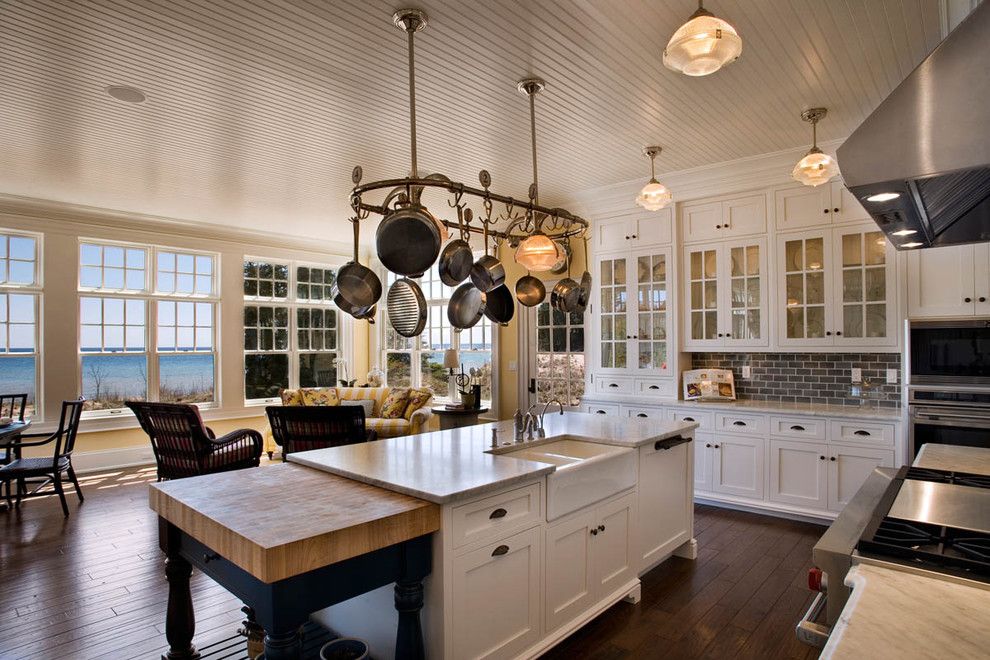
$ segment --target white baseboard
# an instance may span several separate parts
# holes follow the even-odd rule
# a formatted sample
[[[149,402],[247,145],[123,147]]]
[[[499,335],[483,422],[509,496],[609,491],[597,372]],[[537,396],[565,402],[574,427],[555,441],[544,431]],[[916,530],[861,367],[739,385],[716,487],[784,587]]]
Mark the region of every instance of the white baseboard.
[[[150,444],[141,446],[83,452],[72,452],[72,464],[78,474],[82,474],[145,465],[153,465],[155,461],[152,448]]]
[[[742,511],[821,525],[830,525],[838,514],[834,512],[821,512],[810,510],[803,510],[791,507],[765,502],[760,503],[738,500],[731,498],[714,497],[706,493],[699,494],[695,493],[694,503]]]

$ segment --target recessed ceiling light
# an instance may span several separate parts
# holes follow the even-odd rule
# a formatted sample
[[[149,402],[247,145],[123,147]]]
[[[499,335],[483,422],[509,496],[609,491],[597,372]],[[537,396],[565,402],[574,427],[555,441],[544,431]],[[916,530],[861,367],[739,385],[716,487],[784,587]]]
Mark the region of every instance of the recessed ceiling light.
[[[146,99],[146,95],[140,90],[134,87],[125,85],[109,85],[104,90],[112,97],[117,100],[129,103],[143,103]]]
[[[903,229],[891,233],[894,236],[906,236],[916,234],[918,230],[910,229]]]
[[[865,201],[872,202],[884,202],[892,200],[900,197],[900,193],[894,192],[887,192],[883,193],[880,193],[868,196]]]
[[[901,247],[906,248],[913,248],[918,247],[923,245],[923,243],[919,242],[908,242],[910,243],[905,243],[901,245]]]

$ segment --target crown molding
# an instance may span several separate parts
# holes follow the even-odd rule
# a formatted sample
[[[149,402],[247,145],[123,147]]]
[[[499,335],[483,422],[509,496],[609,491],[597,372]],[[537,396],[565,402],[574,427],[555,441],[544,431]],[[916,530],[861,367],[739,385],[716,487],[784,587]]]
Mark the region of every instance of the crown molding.
[[[347,242],[327,241],[322,240],[317,243],[305,237],[281,234],[276,227],[273,232],[228,227],[206,222],[199,222],[146,214],[135,213],[50,200],[0,193],[0,214],[44,222],[48,226],[55,222],[67,225],[81,225],[173,235],[188,238],[209,240],[240,244],[256,249],[260,246],[290,249],[312,253],[352,256],[353,245]]]

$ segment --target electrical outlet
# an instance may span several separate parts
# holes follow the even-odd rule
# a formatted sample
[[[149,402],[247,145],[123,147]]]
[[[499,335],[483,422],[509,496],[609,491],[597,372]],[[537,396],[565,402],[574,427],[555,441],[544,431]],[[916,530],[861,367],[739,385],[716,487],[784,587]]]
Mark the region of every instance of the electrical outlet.
[[[886,372],[886,384],[897,384],[898,380],[898,369],[888,369]]]
[[[851,368],[851,383],[862,383],[862,368]]]
[[[742,366],[742,378],[747,379],[752,378],[752,371],[751,366]]]

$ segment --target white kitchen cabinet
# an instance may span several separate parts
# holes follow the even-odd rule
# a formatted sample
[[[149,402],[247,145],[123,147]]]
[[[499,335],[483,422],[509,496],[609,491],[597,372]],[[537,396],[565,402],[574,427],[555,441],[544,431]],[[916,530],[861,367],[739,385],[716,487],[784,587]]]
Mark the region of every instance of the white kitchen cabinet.
[[[644,406],[632,406],[622,405],[620,409],[621,416],[639,419],[649,419],[662,420],[664,417],[663,409],[654,407]]]
[[[778,235],[777,272],[778,345],[790,347],[804,346],[853,348],[897,345],[896,269],[893,250],[883,234],[872,224]]]
[[[771,501],[817,509],[825,509],[828,503],[827,490],[827,470],[829,450],[826,444],[772,439],[770,443],[769,472],[769,497]]]
[[[536,527],[455,558],[452,565],[453,658],[471,658],[514,657],[541,638],[541,528]]]
[[[695,476],[691,473],[692,457],[695,452],[696,440],[665,448],[663,444],[642,446],[639,450],[638,522],[637,526],[640,570],[662,559],[691,538],[693,526],[691,501],[692,497],[691,483]]]
[[[762,500],[764,496],[764,451],[766,440],[762,437],[750,437],[717,433],[714,437],[712,488],[713,492],[753,499]]]
[[[841,511],[860,488],[875,467],[881,466],[894,467],[894,450],[833,445],[829,448],[827,473],[828,509],[835,512]]]
[[[596,221],[593,226],[593,245],[596,253],[601,254],[608,252],[618,251],[670,244],[672,240],[672,226],[673,208],[669,207],[655,212],[641,211],[626,215]]]
[[[637,566],[635,551],[632,542],[636,500],[634,492],[565,518],[547,528],[546,579],[546,619],[548,632],[572,620],[593,604],[631,581],[635,576]]]
[[[701,246],[689,246],[685,248],[685,283],[684,346],[686,350],[703,350],[763,347],[768,345],[767,245],[764,238],[751,238]]]
[[[817,187],[803,186],[782,188],[775,191],[775,204],[776,226],[778,230],[789,230],[816,227],[829,224],[836,224],[866,220],[870,217],[866,210],[841,182],[834,181]]]
[[[907,253],[908,318],[961,317],[990,314],[990,243],[950,246],[911,251]]]
[[[681,209],[681,223],[683,240],[685,243],[728,239],[741,236],[764,233],[766,229],[767,203],[765,194],[760,193],[710,201],[705,201],[684,204]]]
[[[707,432],[696,431],[695,438],[694,467],[694,491],[699,492],[711,492],[713,488],[713,474],[714,452],[718,450],[713,448],[716,443],[714,434]]]

